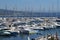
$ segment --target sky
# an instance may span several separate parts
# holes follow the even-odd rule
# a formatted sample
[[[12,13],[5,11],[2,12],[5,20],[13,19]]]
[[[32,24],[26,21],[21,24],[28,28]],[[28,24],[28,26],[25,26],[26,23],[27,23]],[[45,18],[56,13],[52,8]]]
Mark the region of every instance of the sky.
[[[0,0],[0,9],[5,9],[12,10],[25,11],[29,11],[42,12],[53,12],[51,11],[55,12],[59,12],[60,10],[60,0]]]

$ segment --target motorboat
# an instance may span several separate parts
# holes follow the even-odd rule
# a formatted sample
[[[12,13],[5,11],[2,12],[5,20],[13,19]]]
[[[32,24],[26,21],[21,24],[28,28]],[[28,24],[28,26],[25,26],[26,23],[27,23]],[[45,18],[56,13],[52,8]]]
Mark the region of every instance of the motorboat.
[[[12,32],[1,29],[0,32],[0,36],[8,36],[12,34],[10,33]]]
[[[25,30],[29,31],[29,33],[38,33],[38,31],[33,29],[29,27],[24,27],[24,31]]]
[[[12,26],[11,30],[10,28],[4,28],[0,30],[0,35],[3,35],[1,36],[5,35],[12,36],[16,36],[18,34],[17,30],[16,32]]]

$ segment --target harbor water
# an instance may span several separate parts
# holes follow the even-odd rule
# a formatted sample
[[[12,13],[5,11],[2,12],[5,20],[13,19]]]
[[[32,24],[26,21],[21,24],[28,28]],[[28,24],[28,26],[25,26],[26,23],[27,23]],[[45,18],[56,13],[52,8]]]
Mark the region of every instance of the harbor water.
[[[55,35],[57,31],[58,36],[60,36],[60,28],[56,28],[54,29],[45,30],[41,31],[43,30],[37,30],[40,32],[37,34],[31,34],[27,35],[23,34],[20,34],[16,36],[0,36],[0,40],[28,40],[28,36],[30,39],[39,37],[40,36],[44,36],[48,34],[50,34]]]

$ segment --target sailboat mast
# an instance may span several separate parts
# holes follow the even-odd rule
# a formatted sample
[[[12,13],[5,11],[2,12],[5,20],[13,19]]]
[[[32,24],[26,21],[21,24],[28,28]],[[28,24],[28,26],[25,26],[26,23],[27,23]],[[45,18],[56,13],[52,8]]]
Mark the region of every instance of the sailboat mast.
[[[49,14],[51,13],[50,10],[50,4],[49,6],[48,13],[48,17],[50,17]]]
[[[41,16],[41,3],[40,5],[40,18]]]
[[[15,15],[13,16],[16,17],[15,14],[16,16],[15,11],[15,7],[13,7],[13,13],[15,13],[11,16]]]
[[[17,6],[15,9],[15,15],[17,19],[18,17],[18,13],[16,13],[17,11]]]
[[[59,12],[59,0],[57,0],[57,10],[56,17],[58,17],[58,15],[57,15]]]
[[[52,10],[51,17],[54,17],[53,12],[54,14],[54,3],[52,3]]]
[[[7,9],[7,5],[5,5],[5,11],[6,9],[5,15],[6,13],[5,17],[8,15],[9,16],[7,12],[8,12]]]
[[[45,7],[43,7],[43,15],[45,12]],[[45,15],[42,16],[47,17]]]
[[[27,16],[29,15],[26,15],[27,13],[27,7],[25,5],[24,15],[22,16],[23,18]]]
[[[32,12],[33,14],[33,8],[31,6],[31,14],[30,12],[31,19],[33,17]]]

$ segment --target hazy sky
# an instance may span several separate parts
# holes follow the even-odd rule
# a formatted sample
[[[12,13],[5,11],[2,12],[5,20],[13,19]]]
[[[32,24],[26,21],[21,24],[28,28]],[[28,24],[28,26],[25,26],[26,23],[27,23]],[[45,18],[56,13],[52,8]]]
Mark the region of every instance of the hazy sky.
[[[29,11],[35,11],[40,12],[38,11],[43,12],[44,11],[45,12],[49,12],[47,11],[53,12],[51,11],[57,12],[55,11],[60,11],[60,7],[59,9],[60,5],[60,2],[59,4],[60,0],[0,0],[0,7],[1,9],[5,9],[7,5],[7,9],[12,10],[14,10],[12,9],[16,10]],[[57,4],[58,4],[58,5],[57,6]],[[14,8],[15,8],[16,9],[14,9]]]

